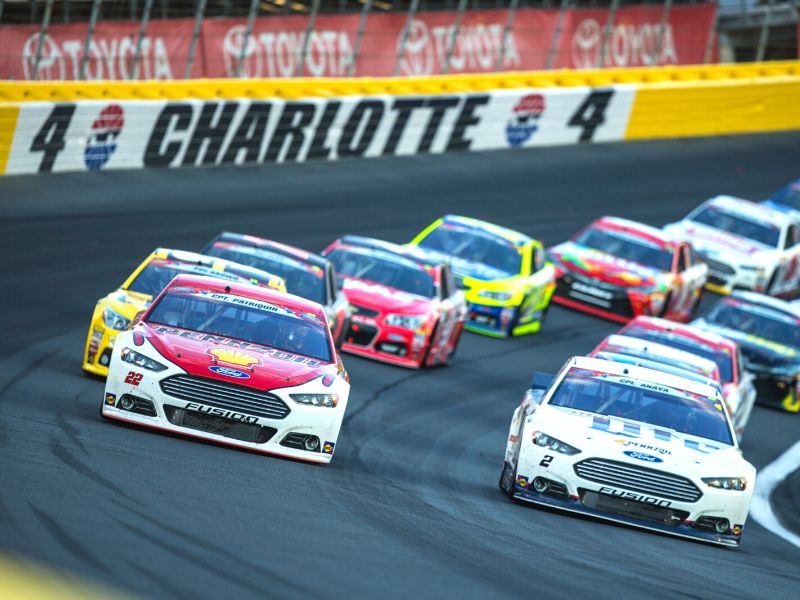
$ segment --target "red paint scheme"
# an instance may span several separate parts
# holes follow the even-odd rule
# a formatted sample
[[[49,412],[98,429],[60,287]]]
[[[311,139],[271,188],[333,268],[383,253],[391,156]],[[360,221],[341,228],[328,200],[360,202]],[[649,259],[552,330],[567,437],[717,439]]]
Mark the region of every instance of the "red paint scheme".
[[[315,378],[344,372],[344,368],[334,348],[324,311],[320,305],[295,296],[245,284],[231,283],[198,276],[179,275],[170,283],[154,302],[136,326],[163,356],[193,375],[262,390],[299,385]],[[160,298],[175,287],[188,288],[238,296],[266,302],[297,312],[314,314],[326,331],[331,354],[337,362],[327,363],[314,359],[235,339],[210,335],[183,329],[148,323],[149,314],[157,305]],[[253,362],[245,357],[246,361],[226,362],[213,354],[212,349],[243,353],[257,360]],[[237,379],[218,374],[208,368],[215,365],[231,368],[249,374],[249,378]]]
[[[415,368],[447,363],[450,357],[454,353],[462,332],[466,310],[466,305],[462,293],[456,292],[460,303],[454,303],[451,299],[427,298],[415,295],[371,281],[345,276],[339,273],[344,282],[342,289],[353,308],[350,326],[343,339],[342,349],[347,352],[401,366]],[[425,317],[422,327],[414,330],[386,324],[383,320],[390,314]],[[420,266],[433,278],[436,288],[440,289],[443,275],[441,265]],[[410,250],[398,245],[386,244],[381,250],[392,252],[401,256],[419,256],[420,250]],[[321,253],[326,256],[337,248],[364,250],[362,246],[349,244],[341,240],[337,240]],[[366,328],[378,330],[366,345],[354,343]],[[406,356],[380,350],[383,344],[395,345],[405,350]],[[371,315],[359,314],[360,307],[378,314]]]

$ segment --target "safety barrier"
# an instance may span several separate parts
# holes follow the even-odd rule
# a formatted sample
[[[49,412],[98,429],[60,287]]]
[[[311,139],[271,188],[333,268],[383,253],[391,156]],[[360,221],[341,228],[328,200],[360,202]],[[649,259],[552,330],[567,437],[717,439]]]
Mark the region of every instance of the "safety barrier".
[[[418,154],[699,135],[711,135],[800,128],[800,62],[683,67],[531,72],[385,79],[200,80],[186,82],[0,83],[0,174],[103,169],[261,163]]]

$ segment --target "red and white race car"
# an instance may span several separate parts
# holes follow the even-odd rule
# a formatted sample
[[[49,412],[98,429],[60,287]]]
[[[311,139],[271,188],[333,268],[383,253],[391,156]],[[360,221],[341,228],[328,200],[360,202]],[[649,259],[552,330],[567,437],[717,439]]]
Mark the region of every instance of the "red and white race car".
[[[148,309],[136,316],[129,329],[119,334],[113,350],[101,413],[104,417],[250,449],[320,463],[331,462],[346,407],[350,388],[346,372],[335,348],[322,306],[299,297],[250,285],[182,274],[174,278]]]
[[[693,353],[712,360],[717,364],[722,385],[722,394],[728,409],[737,437],[741,439],[756,399],[756,392],[752,376],[745,370],[739,345],[732,340],[694,326],[677,323],[663,319],[640,316],[632,320],[619,331],[621,335],[643,339],[666,345],[675,349]]]
[[[322,254],[334,263],[338,279],[351,305],[352,313],[350,329],[345,335],[342,347],[344,351],[401,366],[415,368],[447,363],[454,353],[462,333],[467,307],[463,293],[457,287],[449,265],[427,255],[424,251],[374,239],[355,236],[346,236],[332,243]]]
[[[637,315],[661,316],[678,321],[688,321],[699,299],[708,273],[707,266],[696,259],[688,243],[674,240],[659,229],[621,218],[603,217],[581,230],[568,241],[549,249],[548,255],[556,268],[557,284],[553,302],[622,323]]]

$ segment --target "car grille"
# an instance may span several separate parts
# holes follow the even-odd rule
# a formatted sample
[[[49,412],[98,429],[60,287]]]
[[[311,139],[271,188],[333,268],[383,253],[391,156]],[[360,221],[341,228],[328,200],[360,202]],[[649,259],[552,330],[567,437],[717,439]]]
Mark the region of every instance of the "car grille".
[[[573,276],[568,274],[557,280],[556,294],[587,306],[594,307],[627,317],[633,317],[634,313],[626,291],[621,288],[608,286],[596,281]],[[593,289],[603,296],[588,293],[584,291]]]
[[[375,318],[380,314],[379,311],[356,305],[352,304],[351,303],[351,307],[353,314],[371,318]]]
[[[352,323],[345,339],[347,343],[359,346],[369,346],[378,334],[378,329],[374,327],[365,325],[360,323]]]
[[[276,428],[256,425],[194,411],[183,409],[169,405],[165,405],[164,410],[168,420],[174,425],[252,443],[263,444],[273,437],[278,430]]]
[[[686,502],[695,502],[701,498],[702,493],[688,478],[656,470],[618,462],[600,459],[588,459],[577,463],[574,467],[576,474],[583,479],[645,494],[649,494],[663,498]]]
[[[579,490],[582,504],[588,508],[600,511],[629,517],[660,524],[669,527],[675,527],[681,524],[689,516],[689,512],[675,509],[656,506],[641,502],[630,500],[586,490]]]
[[[732,275],[736,272],[734,268],[727,264],[708,257],[702,254],[700,257],[702,261],[706,263],[711,271],[717,274],[728,275]]]
[[[290,412],[289,407],[279,398],[271,393],[199,377],[184,375],[177,375],[162,380],[160,384],[161,390],[166,394],[184,400],[224,409],[272,419],[284,419]]]

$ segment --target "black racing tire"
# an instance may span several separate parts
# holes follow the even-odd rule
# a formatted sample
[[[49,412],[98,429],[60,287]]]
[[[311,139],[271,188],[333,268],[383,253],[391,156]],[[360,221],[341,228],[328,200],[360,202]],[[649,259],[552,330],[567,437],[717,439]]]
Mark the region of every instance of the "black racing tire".
[[[778,272],[777,274],[778,269],[776,268],[772,274],[764,291],[764,295],[773,295],[773,289],[775,286]]]
[[[462,325],[461,329],[455,339],[453,344],[453,348],[449,351],[447,355],[446,364],[450,362],[456,354],[459,342],[464,330]]]
[[[659,314],[655,316],[662,318],[665,318],[665,316],[668,312],[671,301],[673,296],[672,291],[670,291],[665,298],[663,307]]]
[[[508,461],[504,461],[498,484],[499,489],[508,497],[513,500],[514,489],[513,484],[516,477],[515,470],[511,468]]]
[[[434,343],[437,334],[439,329],[439,321],[437,321],[435,326],[431,333],[429,342],[426,347],[419,365],[420,368],[425,368],[429,366],[428,361],[430,357],[431,349]]]

